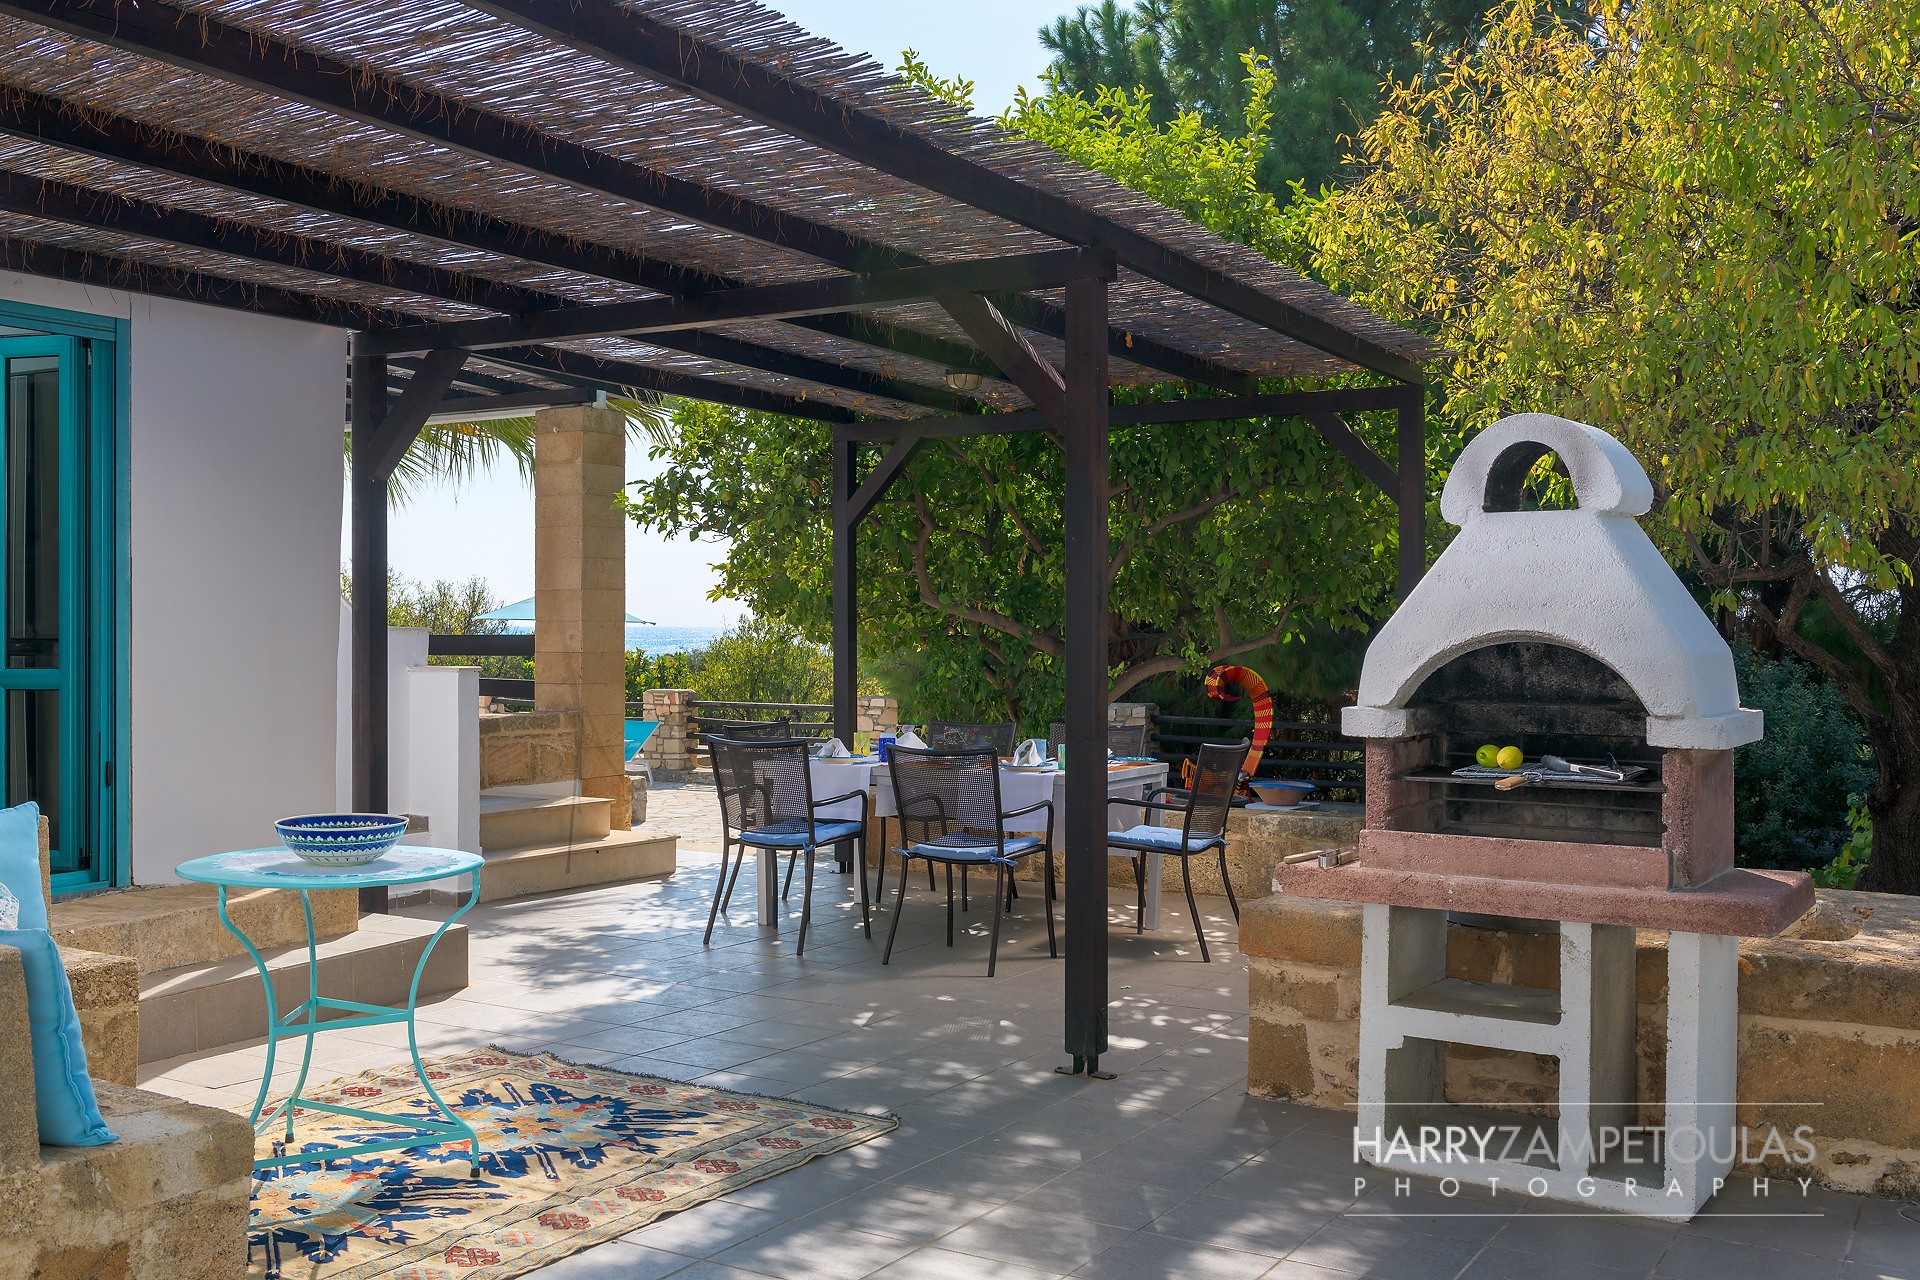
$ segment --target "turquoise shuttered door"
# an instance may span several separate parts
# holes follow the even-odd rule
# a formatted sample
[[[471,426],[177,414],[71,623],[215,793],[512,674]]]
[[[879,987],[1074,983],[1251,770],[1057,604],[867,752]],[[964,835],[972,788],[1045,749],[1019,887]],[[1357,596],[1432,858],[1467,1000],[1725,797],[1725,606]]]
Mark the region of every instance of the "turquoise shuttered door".
[[[95,502],[87,447],[92,387],[86,343],[69,337],[0,338],[5,440],[0,452],[0,504],[6,547],[0,561],[0,619],[4,625],[4,655],[0,662],[0,784],[7,805],[36,800],[51,822],[53,869],[67,884],[111,881],[98,835],[96,741],[90,673],[94,663],[90,604],[97,587],[88,573],[90,534]]]

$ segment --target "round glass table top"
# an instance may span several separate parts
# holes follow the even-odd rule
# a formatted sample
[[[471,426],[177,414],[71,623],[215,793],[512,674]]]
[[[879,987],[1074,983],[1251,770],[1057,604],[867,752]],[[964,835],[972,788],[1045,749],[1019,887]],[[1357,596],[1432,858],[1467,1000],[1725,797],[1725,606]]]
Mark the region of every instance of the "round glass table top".
[[[456,850],[404,845],[394,847],[369,863],[348,867],[329,867],[309,862],[284,847],[233,851],[195,859],[176,866],[175,874],[186,880],[230,887],[297,889],[332,889],[369,888],[423,882],[474,871],[483,864],[480,855]]]

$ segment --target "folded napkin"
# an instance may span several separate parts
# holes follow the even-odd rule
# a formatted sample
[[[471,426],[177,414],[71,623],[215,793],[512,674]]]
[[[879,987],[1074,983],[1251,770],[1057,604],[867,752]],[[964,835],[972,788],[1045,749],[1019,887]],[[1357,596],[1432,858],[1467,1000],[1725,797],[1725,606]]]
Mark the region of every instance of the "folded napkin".
[[[1021,741],[1014,750],[1011,763],[1022,766],[1040,766],[1048,762],[1040,740],[1030,738]]]
[[[912,727],[907,727],[896,737],[896,745],[912,749],[926,750],[926,744],[914,731]]]
[[[817,744],[814,748],[812,754],[817,758],[842,758],[849,757],[851,753],[838,737],[831,737],[823,743]]]

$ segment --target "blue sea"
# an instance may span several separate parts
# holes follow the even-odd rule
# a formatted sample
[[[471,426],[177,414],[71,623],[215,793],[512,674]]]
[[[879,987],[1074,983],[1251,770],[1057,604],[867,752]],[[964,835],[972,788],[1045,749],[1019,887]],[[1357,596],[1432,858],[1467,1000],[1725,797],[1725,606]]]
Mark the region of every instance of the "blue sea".
[[[626,628],[626,648],[630,651],[638,649],[649,654],[690,651],[705,647],[726,629],[721,627],[681,627],[646,624],[629,624]]]
[[[681,627],[650,624],[629,624],[626,628],[626,648],[630,651],[637,649],[649,654],[685,652],[703,648],[725,631],[724,627]],[[507,628],[512,632],[531,632],[531,624],[510,623]]]

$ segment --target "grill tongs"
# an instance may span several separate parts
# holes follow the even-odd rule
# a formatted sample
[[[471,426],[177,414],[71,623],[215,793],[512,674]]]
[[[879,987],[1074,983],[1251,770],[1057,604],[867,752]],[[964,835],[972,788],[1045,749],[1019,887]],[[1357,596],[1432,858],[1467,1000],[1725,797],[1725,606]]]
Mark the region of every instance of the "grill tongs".
[[[1621,768],[1574,763],[1555,755],[1542,755],[1541,768],[1529,770],[1501,780],[1495,784],[1497,790],[1507,791],[1517,789],[1531,782],[1549,782],[1557,780],[1584,779],[1613,782],[1624,782],[1629,775]]]

